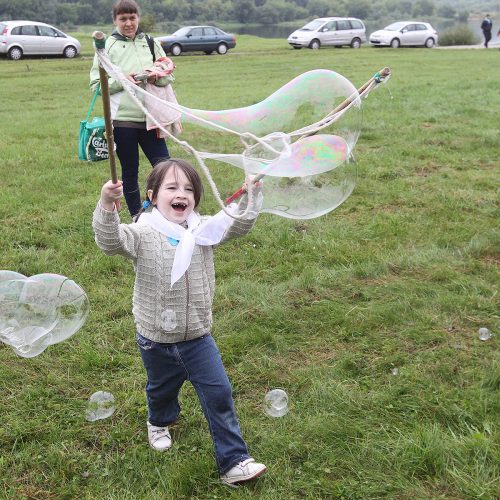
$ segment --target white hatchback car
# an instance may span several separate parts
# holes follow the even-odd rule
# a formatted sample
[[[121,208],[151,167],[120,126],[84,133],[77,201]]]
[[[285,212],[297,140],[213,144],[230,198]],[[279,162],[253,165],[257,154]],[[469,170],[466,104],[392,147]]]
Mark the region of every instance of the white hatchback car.
[[[347,45],[353,48],[359,48],[362,43],[366,43],[366,30],[362,21],[355,18],[351,18],[329,17],[316,19],[290,34],[287,41],[295,49],[300,49],[306,47],[313,49],[318,49],[322,46],[339,46]]]
[[[401,46],[423,46],[429,48],[434,47],[438,42],[438,33],[429,23],[413,21],[407,21],[403,22],[396,22],[387,26],[383,29],[374,32],[370,35],[369,40],[370,44],[377,46],[389,46],[393,48],[397,48]]]
[[[72,58],[79,54],[82,46],[78,40],[47,24],[39,22],[25,21],[0,21],[0,54],[6,54],[10,59],[17,60],[21,59],[25,55],[59,55],[68,58]]]

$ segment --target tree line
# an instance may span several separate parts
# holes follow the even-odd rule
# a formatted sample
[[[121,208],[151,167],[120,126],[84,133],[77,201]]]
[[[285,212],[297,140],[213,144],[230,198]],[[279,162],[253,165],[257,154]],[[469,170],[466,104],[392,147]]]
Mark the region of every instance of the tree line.
[[[456,6],[468,5],[458,0],[298,0],[139,0],[143,21],[148,24],[149,31],[157,25],[168,24],[230,22],[272,24],[286,21],[303,20],[327,16],[351,16],[363,19],[389,19],[438,16],[465,22],[470,13],[465,7],[460,10]],[[111,7],[115,0],[15,0],[0,0],[0,20],[19,19],[28,19],[64,26],[107,24],[111,21]]]

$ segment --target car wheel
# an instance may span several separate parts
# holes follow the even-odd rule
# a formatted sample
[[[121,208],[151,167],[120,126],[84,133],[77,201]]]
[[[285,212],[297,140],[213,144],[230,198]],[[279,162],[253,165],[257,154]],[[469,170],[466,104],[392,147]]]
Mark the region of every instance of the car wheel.
[[[428,38],[425,43],[425,47],[428,48],[432,48],[434,46],[435,42],[433,38]]]
[[[400,47],[400,43],[399,39],[395,38],[391,41],[390,45],[392,49],[393,48],[395,49]]]
[[[212,54],[214,52],[212,51],[204,51],[205,54],[208,55]]]
[[[222,43],[220,43],[217,48],[217,53],[221,55],[226,54],[228,49],[226,44]]]
[[[73,58],[77,55],[77,51],[75,47],[73,46],[69,46],[65,48],[63,52],[64,57],[69,58]]]
[[[175,56],[179,56],[182,52],[182,49],[180,45],[176,44],[173,44],[170,50],[171,54]]]
[[[355,49],[359,49],[361,45],[361,40],[358,38],[354,38],[351,42],[350,46]]]
[[[14,60],[19,60],[22,58],[23,54],[23,52],[21,48],[19,47],[13,47],[8,51],[8,55],[9,59]]]
[[[320,44],[319,40],[315,39],[310,42],[309,47],[310,49],[317,50],[320,48]]]

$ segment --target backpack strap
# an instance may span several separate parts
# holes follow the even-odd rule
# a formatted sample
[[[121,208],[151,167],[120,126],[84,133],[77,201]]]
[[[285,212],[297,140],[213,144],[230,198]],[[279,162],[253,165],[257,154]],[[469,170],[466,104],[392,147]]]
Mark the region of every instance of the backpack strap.
[[[150,35],[145,34],[145,37],[149,47],[153,60],[153,64],[156,60],[156,58],[154,46],[154,38],[149,36]]]

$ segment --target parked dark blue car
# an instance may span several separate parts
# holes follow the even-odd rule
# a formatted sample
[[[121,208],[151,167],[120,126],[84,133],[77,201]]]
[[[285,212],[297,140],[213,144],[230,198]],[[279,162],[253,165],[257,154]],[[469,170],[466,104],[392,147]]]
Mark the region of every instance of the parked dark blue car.
[[[188,26],[179,29],[170,36],[157,37],[166,53],[170,53],[175,56],[179,56],[182,52],[193,51],[203,51],[206,55],[216,51],[220,54],[225,54],[228,49],[233,49],[236,45],[236,40],[234,35],[228,34],[218,28],[210,26]]]

